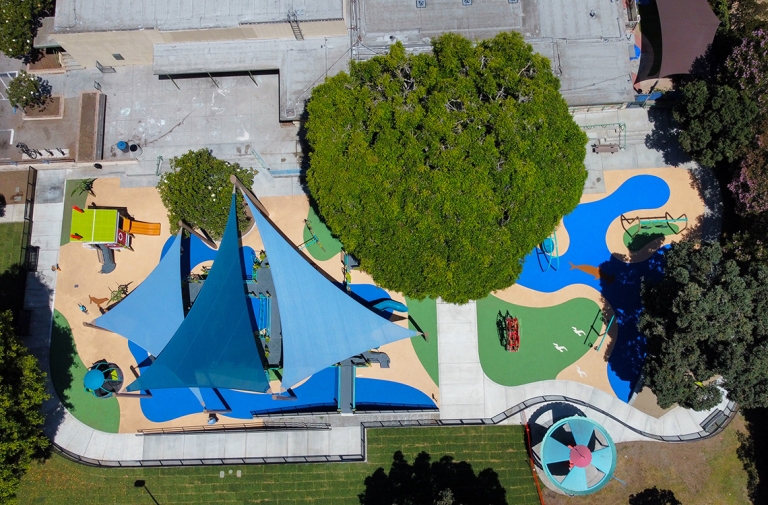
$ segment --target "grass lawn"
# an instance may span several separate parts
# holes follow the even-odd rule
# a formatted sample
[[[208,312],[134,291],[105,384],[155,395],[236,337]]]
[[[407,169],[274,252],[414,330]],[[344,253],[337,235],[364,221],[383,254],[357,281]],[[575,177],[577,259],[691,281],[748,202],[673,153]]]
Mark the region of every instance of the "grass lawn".
[[[21,256],[22,242],[22,238],[24,223],[4,223],[0,225],[0,274],[6,271],[13,265],[19,264]]]
[[[116,397],[98,399],[92,394],[84,390],[83,380],[89,368],[83,363],[77,353],[70,325],[64,316],[59,311],[54,310],[53,324],[50,345],[52,358],[50,364],[51,379],[55,390],[59,398],[72,415],[85,424],[95,429],[110,433],[118,433],[120,417],[120,410]]]
[[[144,489],[134,487],[134,481],[143,480],[157,502],[165,505],[175,503],[185,504],[268,503],[291,505],[316,504],[358,504],[357,495],[364,490],[364,479],[380,466],[389,471],[394,451],[401,450],[411,463],[421,450],[430,453],[433,461],[447,454],[471,464],[475,474],[485,468],[492,468],[507,491],[507,503],[518,505],[539,504],[524,445],[524,429],[519,426],[380,429],[368,431],[368,463],[355,463],[228,466],[150,469],[106,469],[83,466],[55,455],[43,464],[34,464],[22,481],[19,497],[20,503],[49,504],[103,504],[154,503]],[[220,479],[220,471],[226,472]],[[242,471],[239,479],[236,471]]]

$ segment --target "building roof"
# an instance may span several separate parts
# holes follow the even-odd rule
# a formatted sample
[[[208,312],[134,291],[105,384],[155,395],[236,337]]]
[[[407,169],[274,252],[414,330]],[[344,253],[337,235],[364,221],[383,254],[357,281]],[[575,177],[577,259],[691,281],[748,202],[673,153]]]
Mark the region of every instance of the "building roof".
[[[121,335],[140,346],[154,356],[158,356],[182,323],[184,316],[181,287],[180,249],[181,239],[181,232],[178,233],[169,249],[149,276],[125,298],[113,308],[95,320],[92,324]]]
[[[391,342],[415,336],[415,331],[399,326],[380,316],[358,302],[313,267],[294,245],[287,241],[246,197],[267,253],[276,293],[279,297],[283,344],[283,371],[282,384],[284,388],[290,387],[325,368],[348,358]]]
[[[704,56],[715,37],[720,21],[712,10],[707,0],[656,0],[661,25],[662,47],[662,56],[661,65],[658,77],[664,77],[677,74],[689,74],[693,64],[696,59]]]
[[[233,194],[226,228],[215,261],[205,282],[190,311],[164,349],[138,379],[128,386],[128,391],[136,391],[169,388],[196,387],[234,389],[258,392],[265,392],[270,387],[264,367],[263,351],[254,334],[254,326],[243,284],[243,269],[240,251],[235,206],[236,198]]]
[[[343,18],[343,0],[230,0],[222,1],[200,0],[137,0],[125,1],[103,0],[57,0],[54,31],[58,33],[146,29],[171,30],[189,30],[236,27],[242,24],[280,22],[286,22],[289,11],[295,11],[299,22]]]

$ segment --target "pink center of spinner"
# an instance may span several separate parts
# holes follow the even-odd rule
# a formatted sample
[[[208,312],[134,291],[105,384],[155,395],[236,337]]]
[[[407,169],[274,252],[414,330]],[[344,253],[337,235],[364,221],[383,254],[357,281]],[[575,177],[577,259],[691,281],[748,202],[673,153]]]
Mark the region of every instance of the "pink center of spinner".
[[[575,466],[584,468],[588,466],[591,462],[592,458],[592,454],[588,447],[581,445],[576,445],[571,448],[570,455],[570,463]]]

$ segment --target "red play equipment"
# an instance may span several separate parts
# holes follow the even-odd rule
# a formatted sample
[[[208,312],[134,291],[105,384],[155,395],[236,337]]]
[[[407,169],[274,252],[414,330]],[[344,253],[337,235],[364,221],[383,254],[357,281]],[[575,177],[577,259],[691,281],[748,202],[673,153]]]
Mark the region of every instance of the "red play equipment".
[[[510,316],[508,312],[507,313],[504,320],[505,324],[505,334],[506,340],[505,347],[508,352],[515,352],[519,350],[520,343],[519,330],[519,323],[517,318]]]

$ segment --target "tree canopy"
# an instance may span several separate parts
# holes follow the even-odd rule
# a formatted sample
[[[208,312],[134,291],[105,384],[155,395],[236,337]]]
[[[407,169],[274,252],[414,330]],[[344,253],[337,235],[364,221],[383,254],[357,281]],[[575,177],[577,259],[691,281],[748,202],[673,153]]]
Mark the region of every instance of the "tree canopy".
[[[164,173],[157,186],[161,199],[167,210],[172,233],[178,231],[178,221],[182,220],[191,226],[205,230],[215,241],[221,238],[225,229],[231,201],[232,187],[229,177],[233,174],[237,176],[243,184],[249,187],[253,184],[253,170],[215,158],[209,149],[199,149],[171,159],[170,163],[174,171]],[[250,226],[243,202],[242,196],[238,191],[237,202],[238,222],[242,232]]]
[[[587,175],[584,165],[586,136],[572,120],[547,59],[533,52],[518,33],[504,33],[476,44],[458,35],[449,33],[434,39],[432,54],[407,55],[399,41],[387,55],[352,63],[349,73],[342,72],[315,88],[308,104],[307,137],[311,151],[307,182],[311,195],[327,225],[379,285],[419,299],[429,296],[461,303],[513,284],[521,271],[521,259],[552,232],[562,217],[577,206]]]
[[[438,461],[430,462],[430,455],[422,451],[412,464],[408,463],[401,452],[397,450],[388,475],[381,467],[365,479],[366,490],[358,496],[361,505],[408,505],[412,504],[435,505],[467,504],[474,503],[488,505],[506,505],[505,490],[494,471],[486,468],[476,475],[468,462],[455,462],[451,456],[444,456]]]
[[[54,5],[54,0],[0,0],[0,50],[7,56],[13,58],[22,58],[30,54],[33,50],[33,41],[37,28],[38,19],[47,12],[52,12]]]
[[[18,107],[24,110],[31,107],[43,107],[49,99],[51,91],[50,85],[35,75],[30,74],[22,69],[17,76],[10,81],[7,92],[9,102],[14,107]]]
[[[754,101],[743,93],[727,85],[708,85],[704,80],[697,80],[683,86],[681,102],[674,111],[674,118],[680,125],[679,141],[684,150],[703,166],[711,168],[721,161],[734,162],[744,153],[744,149],[753,139],[755,130],[753,122],[758,114],[758,108]]]
[[[657,284],[643,286],[643,310],[638,326],[648,339],[648,354],[645,365],[647,384],[656,395],[660,406],[665,408],[677,403],[685,407],[700,410],[711,408],[722,400],[714,378],[722,377],[721,385],[728,393],[729,398],[747,408],[768,406],[768,267],[761,264],[742,266],[733,259],[726,258],[720,245],[716,243],[679,242],[665,253],[666,265],[664,279]]]
[[[12,328],[12,320],[10,311],[0,313],[0,503],[12,503],[21,478],[28,468],[33,457],[48,446],[49,442],[41,432],[44,418],[40,411],[42,404],[48,397],[45,391],[45,374],[40,371],[37,361],[16,336]]]

